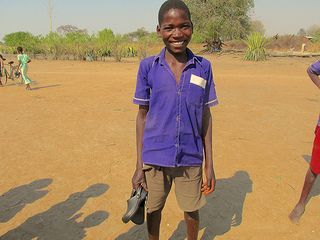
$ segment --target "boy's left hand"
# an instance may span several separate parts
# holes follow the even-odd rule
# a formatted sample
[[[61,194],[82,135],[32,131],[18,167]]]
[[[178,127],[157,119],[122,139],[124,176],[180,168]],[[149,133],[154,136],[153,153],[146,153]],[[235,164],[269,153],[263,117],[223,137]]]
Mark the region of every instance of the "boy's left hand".
[[[201,190],[203,194],[209,194],[214,191],[215,187],[215,183],[212,179],[211,182],[211,184],[209,181],[210,184],[209,185],[206,181],[203,185],[202,183],[202,188]]]
[[[207,181],[203,184],[202,183],[202,187],[201,190],[203,194],[209,194],[215,190],[215,185],[216,181],[215,176],[213,169],[208,171],[207,171],[205,167],[205,173]]]

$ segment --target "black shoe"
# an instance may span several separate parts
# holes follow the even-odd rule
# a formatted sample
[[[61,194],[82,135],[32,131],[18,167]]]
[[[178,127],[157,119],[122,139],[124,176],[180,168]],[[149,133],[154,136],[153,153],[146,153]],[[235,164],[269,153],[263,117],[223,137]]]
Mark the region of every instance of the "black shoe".
[[[127,200],[127,211],[122,218],[123,223],[128,223],[130,220],[134,223],[139,225],[144,223],[144,216],[145,218],[144,209],[145,202],[148,192],[140,185],[139,184],[138,190],[133,189],[131,194],[130,199]]]

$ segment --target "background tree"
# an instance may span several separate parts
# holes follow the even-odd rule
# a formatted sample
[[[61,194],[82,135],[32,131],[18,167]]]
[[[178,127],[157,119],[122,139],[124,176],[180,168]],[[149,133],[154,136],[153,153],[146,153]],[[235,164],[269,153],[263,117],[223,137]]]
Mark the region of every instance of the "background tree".
[[[39,48],[39,42],[40,44],[39,36],[35,36],[28,32],[24,32],[20,31],[20,32],[11,33],[4,36],[4,43],[7,47],[11,47],[12,50],[11,53],[16,53],[16,48],[19,46],[23,47],[25,52],[26,52],[34,54],[39,53],[40,49]]]
[[[45,36],[42,40],[44,47],[42,53],[43,54],[45,58],[49,57],[55,60],[60,59],[66,54],[66,43],[65,38],[62,37],[62,36],[55,32],[51,32]]]
[[[254,0],[184,0],[190,9],[195,30],[201,35],[206,43],[207,51],[211,52],[220,47],[215,45],[215,43],[219,43],[224,40],[243,39],[250,31],[250,18],[248,15],[250,11],[254,6]]]
[[[71,32],[66,34],[66,43],[68,51],[73,55],[73,59],[78,60],[85,60],[87,55],[89,54],[88,48],[87,46],[90,40],[90,36],[85,32]]]
[[[306,29],[307,35],[314,37],[310,40],[313,42],[320,42],[320,25],[313,25],[309,27],[308,27],[307,31]]]
[[[106,57],[111,56],[111,49],[112,43],[115,37],[115,36],[112,30],[110,29],[105,28],[104,30],[98,32],[96,40],[100,50],[101,51],[99,55],[102,57]]]
[[[149,34],[149,32],[145,30],[145,29],[143,26],[142,28],[138,28],[137,31],[133,32],[127,34],[129,39],[133,41],[137,41],[143,38],[143,37],[147,37]]]
[[[313,25],[309,27],[308,26],[307,33],[308,35],[316,37],[320,37],[320,25]]]
[[[265,35],[266,29],[265,31],[264,24],[259,20],[254,20],[250,22],[251,26],[251,32],[254,33],[258,33],[262,35]]]
[[[88,33],[87,29],[79,29],[78,27],[71,25],[61,25],[61,26],[57,28],[57,32],[62,35],[65,36],[69,33],[77,32],[78,33],[86,33],[86,34]]]
[[[51,0],[48,0],[46,3],[47,8],[49,17],[50,27],[50,32],[53,32],[53,12],[54,6]]]
[[[299,37],[303,37],[307,35],[306,30],[303,28],[302,28],[298,31],[297,36]]]

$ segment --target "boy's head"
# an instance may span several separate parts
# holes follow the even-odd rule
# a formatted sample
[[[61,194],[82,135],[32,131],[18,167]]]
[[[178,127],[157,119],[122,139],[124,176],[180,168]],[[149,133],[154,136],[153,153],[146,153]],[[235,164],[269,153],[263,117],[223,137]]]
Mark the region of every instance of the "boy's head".
[[[17,46],[17,50],[20,54],[21,53],[23,52],[23,48],[19,46],[18,48]]]
[[[190,12],[188,8],[184,2],[180,0],[169,0],[164,2],[160,8],[158,16],[159,24],[157,27],[157,31],[158,37],[162,38],[167,50],[172,54],[177,55],[184,54],[186,53],[186,49],[191,39],[193,31],[193,25],[191,21]]]
[[[184,11],[188,17],[191,23],[191,15],[189,9],[185,3],[183,1],[179,0],[168,0],[164,2],[160,8],[158,14],[158,23],[160,27],[162,24],[163,19],[165,14],[171,9],[179,9]]]

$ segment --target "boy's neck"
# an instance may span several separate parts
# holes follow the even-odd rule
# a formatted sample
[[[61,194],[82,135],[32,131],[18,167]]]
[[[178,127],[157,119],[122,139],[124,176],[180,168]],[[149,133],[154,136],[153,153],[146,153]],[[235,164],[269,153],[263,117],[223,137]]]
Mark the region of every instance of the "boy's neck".
[[[189,59],[188,54],[186,49],[183,53],[178,54],[171,52],[166,48],[165,54],[165,58],[167,62],[172,62],[187,63],[188,59]]]

